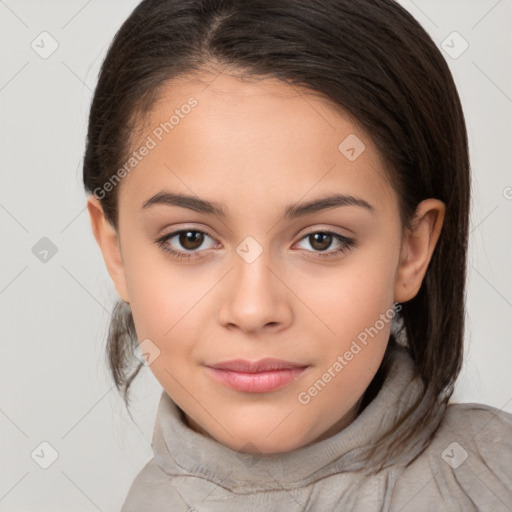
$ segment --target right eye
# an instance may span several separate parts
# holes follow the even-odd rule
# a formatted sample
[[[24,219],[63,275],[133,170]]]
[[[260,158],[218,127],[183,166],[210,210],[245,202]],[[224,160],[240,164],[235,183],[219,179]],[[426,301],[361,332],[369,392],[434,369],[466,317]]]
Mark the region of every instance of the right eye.
[[[197,229],[182,229],[165,235],[159,238],[155,241],[162,250],[179,259],[195,259],[202,256],[195,255],[202,251],[196,250],[204,243],[205,237],[207,237],[213,240],[213,238],[205,232]],[[175,244],[181,245],[184,250],[177,248],[173,248],[172,243],[173,239],[175,239]]]

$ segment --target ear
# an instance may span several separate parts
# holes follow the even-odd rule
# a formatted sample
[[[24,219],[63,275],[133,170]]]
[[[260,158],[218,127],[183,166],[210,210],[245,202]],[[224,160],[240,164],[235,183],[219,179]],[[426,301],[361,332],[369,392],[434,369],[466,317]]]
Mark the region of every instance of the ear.
[[[124,268],[118,235],[116,230],[106,218],[99,199],[92,195],[88,197],[87,207],[89,212],[93,234],[101,250],[107,269],[116,289],[122,300],[129,303],[129,298],[127,290]]]
[[[432,255],[440,235],[445,215],[445,204],[439,200],[430,198],[419,203],[410,229],[406,230],[402,245],[400,261],[396,276],[394,298],[395,302],[405,302],[415,297],[419,290],[426,272]]]

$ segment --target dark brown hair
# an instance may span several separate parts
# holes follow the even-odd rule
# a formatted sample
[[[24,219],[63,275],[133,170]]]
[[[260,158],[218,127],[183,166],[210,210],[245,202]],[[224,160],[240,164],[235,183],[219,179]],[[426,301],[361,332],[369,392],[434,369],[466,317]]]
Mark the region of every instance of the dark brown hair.
[[[371,455],[376,467],[388,465],[431,423],[430,441],[442,417],[461,367],[465,316],[465,290],[470,190],[469,161],[466,128],[461,104],[449,67],[433,41],[413,16],[393,0],[169,0],[142,0],[115,35],[102,66],[91,106],[82,178],[87,192],[103,191],[100,198],[107,219],[117,229],[117,188],[105,195],[103,187],[129,156],[135,128],[153,105],[166,80],[208,70],[227,70],[244,78],[276,78],[320,95],[347,110],[366,129],[386,162],[390,180],[399,197],[403,227],[408,225],[420,200],[436,197],[447,205],[443,229],[417,297],[401,305],[401,334],[392,333],[383,363],[364,397],[365,404],[372,399],[389,365],[389,351],[403,339],[408,346],[426,390],[421,398],[398,423],[392,433],[376,443]],[[130,308],[121,302],[115,305],[107,342],[108,362],[116,385],[128,405],[128,388],[143,365],[134,356],[137,339]]]

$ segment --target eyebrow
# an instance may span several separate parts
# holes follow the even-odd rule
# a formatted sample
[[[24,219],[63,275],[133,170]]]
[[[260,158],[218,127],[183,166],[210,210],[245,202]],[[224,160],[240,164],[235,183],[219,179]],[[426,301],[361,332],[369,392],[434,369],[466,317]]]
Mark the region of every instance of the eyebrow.
[[[284,209],[283,219],[292,219],[304,216],[320,211],[345,206],[355,206],[360,207],[374,213],[375,209],[372,205],[363,199],[349,195],[341,194],[333,194],[302,203],[297,203],[289,205]],[[189,209],[201,213],[215,215],[224,218],[228,216],[223,204],[206,200],[196,197],[178,193],[172,193],[164,190],[157,193],[143,203],[142,209],[147,209],[156,205],[163,205],[176,206]]]

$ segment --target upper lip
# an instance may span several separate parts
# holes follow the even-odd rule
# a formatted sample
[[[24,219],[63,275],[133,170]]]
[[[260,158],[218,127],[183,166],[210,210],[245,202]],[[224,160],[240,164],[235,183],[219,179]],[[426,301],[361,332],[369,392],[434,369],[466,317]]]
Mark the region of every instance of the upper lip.
[[[224,361],[208,365],[207,366],[218,369],[222,369],[226,370],[251,373],[275,370],[279,370],[297,368],[304,368],[309,365],[301,364],[283,360],[271,358],[265,358],[255,361],[251,361],[240,359],[236,359]]]

